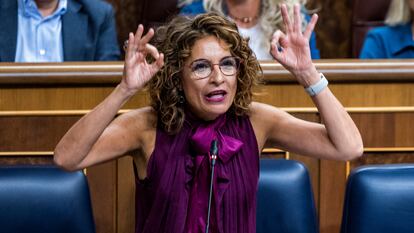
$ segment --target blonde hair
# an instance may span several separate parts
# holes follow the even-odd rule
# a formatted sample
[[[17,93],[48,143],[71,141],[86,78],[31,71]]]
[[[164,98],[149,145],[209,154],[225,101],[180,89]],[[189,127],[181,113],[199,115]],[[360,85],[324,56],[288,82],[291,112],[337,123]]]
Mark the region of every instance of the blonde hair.
[[[180,8],[186,5],[190,4],[195,0],[178,0],[177,6]]]
[[[412,19],[412,17],[410,9],[408,2],[410,0],[392,0],[385,20],[385,24],[392,26],[400,24],[404,24],[410,22]]]
[[[306,0],[260,0],[261,4],[259,22],[258,22],[265,35],[268,40],[266,46],[270,49],[270,41],[273,33],[277,30],[285,31],[282,16],[280,11],[279,4],[284,3],[287,5],[289,11],[289,15],[293,17],[293,6],[298,3],[302,6],[306,5]],[[224,0],[203,0],[204,9],[208,12],[216,12],[221,15],[225,16],[224,7]],[[302,14],[303,31],[307,24],[304,14]],[[187,2],[193,0],[181,0]]]

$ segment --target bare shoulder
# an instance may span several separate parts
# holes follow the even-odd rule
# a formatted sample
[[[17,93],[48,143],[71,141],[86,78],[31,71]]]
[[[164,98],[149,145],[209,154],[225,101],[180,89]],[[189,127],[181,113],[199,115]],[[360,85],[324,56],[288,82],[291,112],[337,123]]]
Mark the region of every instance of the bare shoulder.
[[[249,117],[257,138],[258,144],[262,148],[270,136],[269,135],[279,131],[275,129],[281,128],[281,124],[285,123],[291,116],[279,108],[266,104],[257,102],[252,102],[249,107]]]
[[[116,120],[120,125],[124,127],[142,131],[151,130],[155,130],[156,128],[157,120],[157,116],[155,111],[150,107],[142,107],[144,108],[135,109],[120,115]]]
[[[256,102],[252,102],[249,107],[249,113],[252,124],[265,124],[269,122],[269,121],[273,121],[278,120],[284,117],[287,113],[276,107],[267,104]]]
[[[127,130],[124,135],[128,135],[128,138],[123,138],[127,141],[130,141],[130,144],[134,145],[130,153],[135,163],[137,169],[137,173],[140,179],[144,179],[147,175],[147,170],[148,162],[152,154],[155,147],[156,139],[157,117],[157,113],[153,108],[149,107],[145,107],[130,111],[119,116],[119,126],[122,128]]]
[[[114,135],[112,136],[116,138],[120,138],[122,142],[126,144],[128,148],[134,150],[138,150],[145,153],[146,151],[151,150],[151,146],[153,146],[155,139],[156,128],[157,120],[156,112],[150,107],[145,107],[143,108],[135,109],[120,115],[113,121],[109,127],[108,133]]]

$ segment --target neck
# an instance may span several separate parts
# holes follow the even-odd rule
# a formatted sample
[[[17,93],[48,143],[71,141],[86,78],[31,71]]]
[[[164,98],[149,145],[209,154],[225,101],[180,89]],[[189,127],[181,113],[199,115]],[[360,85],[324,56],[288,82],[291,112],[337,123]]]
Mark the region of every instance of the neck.
[[[35,0],[37,7],[39,10],[42,16],[45,17],[51,15],[57,8],[59,0]]]
[[[226,0],[227,7],[228,9],[228,13],[229,17],[233,19],[239,27],[246,28],[252,27],[253,26],[257,24],[258,19],[260,15],[261,1],[259,0]]]

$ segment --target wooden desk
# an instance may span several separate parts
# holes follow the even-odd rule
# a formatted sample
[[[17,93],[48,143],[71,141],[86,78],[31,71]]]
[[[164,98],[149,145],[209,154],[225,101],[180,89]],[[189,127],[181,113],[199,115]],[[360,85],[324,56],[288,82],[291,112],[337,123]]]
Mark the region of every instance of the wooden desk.
[[[369,61],[351,60],[321,60],[316,62],[319,71],[323,72],[330,82],[329,87],[348,110],[358,126],[363,136],[366,156],[356,161],[346,163],[320,160],[272,149],[266,149],[263,154],[268,157],[296,159],[305,163],[309,168],[313,184],[316,202],[319,210],[321,233],[339,232],[346,177],[350,170],[354,167],[366,164],[379,163],[414,162],[414,64],[414,60],[373,60]],[[50,163],[53,149],[60,138],[75,121],[105,98],[118,83],[122,74],[123,63],[119,62],[97,62],[91,63],[19,64],[0,62],[0,162],[4,164],[23,163]],[[98,233],[132,232],[134,227],[134,196],[132,166],[130,158],[125,158],[87,169]],[[310,99],[304,91],[280,65],[272,62],[262,62],[266,84],[256,88],[256,100],[280,107],[298,117],[318,122],[320,119]],[[143,92],[138,94],[126,104],[123,111],[148,105],[148,96]]]

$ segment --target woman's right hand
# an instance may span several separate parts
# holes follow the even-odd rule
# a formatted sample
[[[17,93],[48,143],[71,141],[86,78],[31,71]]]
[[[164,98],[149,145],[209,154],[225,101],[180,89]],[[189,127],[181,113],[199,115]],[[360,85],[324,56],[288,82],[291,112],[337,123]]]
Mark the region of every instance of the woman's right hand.
[[[164,55],[158,52],[157,48],[152,45],[148,43],[154,35],[154,30],[150,29],[144,36],[143,33],[144,29],[142,25],[139,25],[135,35],[133,33],[129,33],[128,44],[126,50],[125,60],[123,76],[120,86],[124,90],[131,95],[142,89],[149,80],[161,69],[164,64]],[[152,63],[147,63],[146,57],[149,52],[154,59]]]

